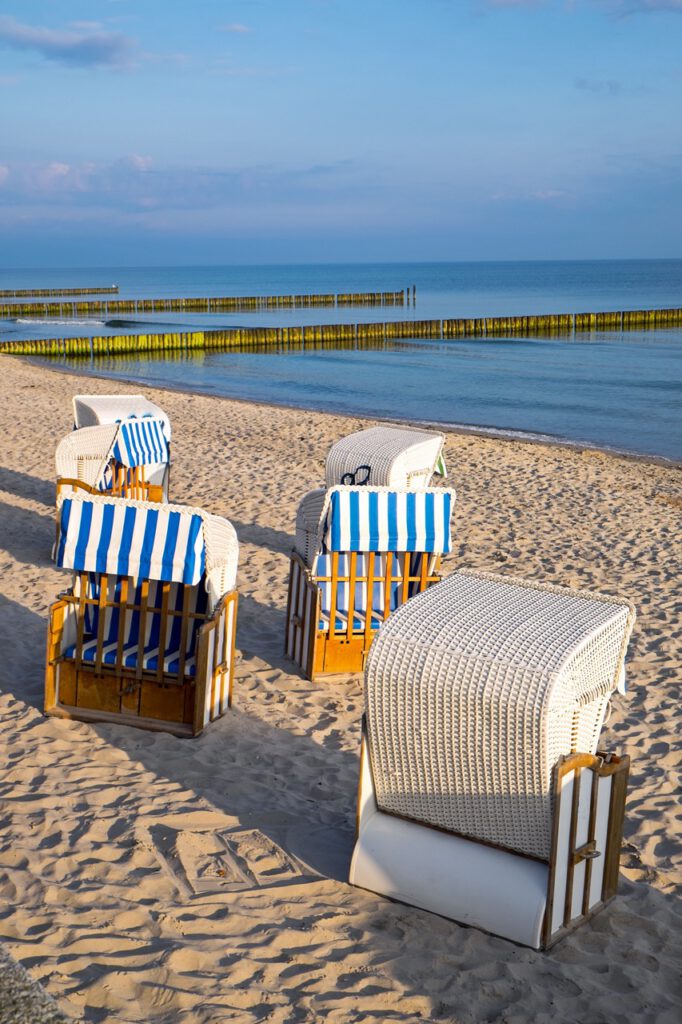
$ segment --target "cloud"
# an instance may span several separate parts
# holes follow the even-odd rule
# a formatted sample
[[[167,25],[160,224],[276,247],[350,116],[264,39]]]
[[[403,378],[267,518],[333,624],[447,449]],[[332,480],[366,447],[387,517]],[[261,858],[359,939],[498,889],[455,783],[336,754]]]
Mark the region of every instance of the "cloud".
[[[624,14],[635,14],[656,11],[667,11],[672,10],[682,14],[682,0],[608,0],[608,6],[613,8],[618,12]]]
[[[56,30],[44,27],[36,27],[21,23],[11,16],[0,16],[0,45],[19,50],[30,50],[40,53],[45,59],[77,67],[101,67],[128,68],[131,64],[134,41],[122,33],[102,30],[99,26],[72,27],[67,30]]]
[[[9,176],[10,171],[8,165],[0,165],[0,186],[2,186],[5,182]]]
[[[251,29],[246,25],[239,23],[232,23],[218,26],[218,31],[236,34],[247,34],[251,32]]]
[[[509,190],[497,191],[489,197],[489,201],[497,203],[508,203],[512,204],[529,203],[547,203],[558,202],[564,200],[571,200],[575,197],[569,191],[557,188],[550,189],[540,189],[532,191]]]
[[[598,94],[604,94],[614,96],[622,93],[623,89],[622,84],[615,80],[593,80],[582,78],[576,78],[574,81],[575,88],[580,90]]]
[[[625,17],[642,13],[682,13],[682,0],[600,0],[600,5],[605,7],[617,16]]]
[[[486,6],[500,9],[501,8],[535,7],[545,3],[547,0],[484,0]]]

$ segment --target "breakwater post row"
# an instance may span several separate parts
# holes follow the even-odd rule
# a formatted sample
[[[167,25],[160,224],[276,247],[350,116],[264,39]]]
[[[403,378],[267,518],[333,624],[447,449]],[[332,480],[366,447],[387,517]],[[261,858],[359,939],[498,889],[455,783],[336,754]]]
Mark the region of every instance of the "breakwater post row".
[[[405,291],[387,292],[288,295],[284,296],[206,297],[182,298],[92,300],[80,302],[12,303],[0,304],[0,316],[32,315],[61,317],[168,312],[191,312],[200,313],[223,312],[239,312],[260,310],[325,306],[387,306],[406,305]]]
[[[118,294],[119,290],[119,286],[114,285],[98,288],[64,288],[42,289],[0,289],[0,298],[48,297],[55,296],[85,295]]]
[[[274,346],[392,341],[402,339],[477,339],[510,336],[568,336],[598,330],[658,329],[682,325],[682,308],[668,309],[510,317],[478,318],[319,325],[288,327],[257,327],[189,332],[14,340],[0,344],[0,354],[89,357],[199,350],[224,350]]]

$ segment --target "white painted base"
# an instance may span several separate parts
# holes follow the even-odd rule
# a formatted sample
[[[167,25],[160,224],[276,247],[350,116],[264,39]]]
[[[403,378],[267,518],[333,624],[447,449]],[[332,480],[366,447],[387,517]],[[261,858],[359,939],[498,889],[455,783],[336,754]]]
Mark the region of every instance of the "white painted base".
[[[379,810],[376,803],[366,742],[363,738],[362,773],[359,800],[359,833],[352,858],[349,879],[352,884],[539,950],[547,900],[549,866],[541,863],[387,814]]]

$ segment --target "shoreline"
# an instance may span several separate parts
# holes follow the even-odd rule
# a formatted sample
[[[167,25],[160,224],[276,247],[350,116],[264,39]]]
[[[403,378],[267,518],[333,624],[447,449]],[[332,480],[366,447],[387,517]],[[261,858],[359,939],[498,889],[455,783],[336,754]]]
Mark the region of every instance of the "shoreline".
[[[521,443],[580,452],[593,452],[615,458],[678,469],[682,469],[682,457],[678,459],[598,445],[587,441],[580,442],[549,435],[492,426],[483,426],[458,423],[451,424],[436,420],[378,416],[351,411],[340,411],[273,401],[268,402],[235,396],[218,394],[166,382],[156,385],[131,377],[115,377],[100,375],[73,367],[53,366],[32,356],[9,356],[34,366],[58,373],[154,390],[165,390],[170,392],[274,409],[282,409],[361,420],[370,420],[380,423],[392,423],[421,428],[430,428],[447,433]]]
[[[452,550],[443,561],[443,574],[466,567],[627,597],[639,612],[627,656],[628,694],[614,696],[600,746],[632,757],[618,896],[601,912],[546,953],[536,953],[479,931],[347,885],[353,843],[364,693],[362,675],[338,675],[309,683],[283,655],[289,560],[299,499],[323,481],[325,454],[340,436],[376,421],[138,385],[169,414],[173,425],[171,499],[230,519],[239,537],[237,660],[232,708],[194,741],[109,723],[72,722],[43,716],[44,657],[48,609],[69,580],[53,563],[55,446],[73,428],[71,397],[82,390],[83,376],[10,357],[3,365],[3,401],[0,405],[0,721],[3,738],[0,944],[41,983],[70,1019],[133,1024],[214,1024],[217,1020],[344,1023],[360,1019],[456,1024],[599,1021],[669,1024],[679,1008],[679,755],[679,583],[682,567],[679,537],[682,479],[677,468],[586,451],[446,431],[445,458],[456,497]],[[226,843],[254,877],[244,888],[229,888],[209,865]],[[92,389],[111,394],[125,389],[117,379],[94,377]]]

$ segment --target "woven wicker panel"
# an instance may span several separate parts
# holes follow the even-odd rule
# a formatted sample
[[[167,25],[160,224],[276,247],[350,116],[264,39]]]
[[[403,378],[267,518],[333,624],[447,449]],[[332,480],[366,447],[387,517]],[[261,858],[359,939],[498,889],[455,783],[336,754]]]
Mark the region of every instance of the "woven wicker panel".
[[[365,681],[369,744],[378,802],[381,809],[547,860],[550,847],[552,770],[560,755],[576,750],[594,752],[609,695],[615,688],[635,613],[625,601],[485,574],[458,572],[398,609],[382,627],[369,654]]]
[[[114,424],[106,424],[101,426],[95,426],[73,431],[61,440],[57,447],[55,455],[56,474],[57,478],[80,480],[92,487],[96,487],[102,477],[118,432],[118,426]]]
[[[365,484],[403,489],[428,487],[442,450],[444,438],[442,434],[403,428],[382,426],[371,428],[351,434],[334,444],[327,457],[325,472],[327,487],[343,484]],[[361,472],[357,480],[343,478],[348,474],[354,474],[362,465],[369,468]]]
[[[323,487],[307,493],[302,499],[297,510],[296,518],[295,549],[309,567],[312,566],[319,542],[320,523],[327,493]]]

